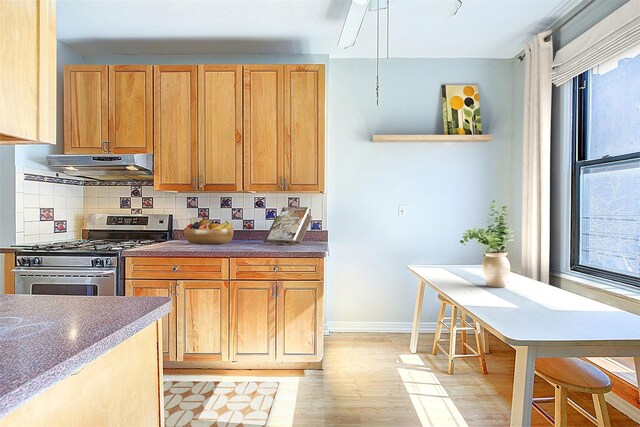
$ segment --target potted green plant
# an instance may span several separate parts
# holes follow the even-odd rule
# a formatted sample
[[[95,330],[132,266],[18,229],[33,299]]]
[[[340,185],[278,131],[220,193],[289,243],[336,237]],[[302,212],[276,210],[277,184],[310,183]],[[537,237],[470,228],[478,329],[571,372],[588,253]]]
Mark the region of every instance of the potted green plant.
[[[508,280],[508,276],[510,272],[510,264],[507,256],[506,247],[506,243],[513,240],[513,232],[507,223],[508,210],[505,205],[498,207],[495,200],[490,204],[487,228],[480,228],[470,229],[464,232],[460,243],[465,244],[472,240],[475,240],[486,247],[484,259],[482,265],[482,270],[487,286],[494,287],[505,287]]]

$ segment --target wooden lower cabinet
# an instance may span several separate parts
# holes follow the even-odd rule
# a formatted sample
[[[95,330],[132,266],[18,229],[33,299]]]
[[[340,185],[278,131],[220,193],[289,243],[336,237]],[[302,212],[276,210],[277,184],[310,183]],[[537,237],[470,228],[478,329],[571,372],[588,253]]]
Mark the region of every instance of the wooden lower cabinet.
[[[285,368],[300,369],[320,368],[323,355],[323,259],[263,258],[127,258],[126,296],[167,296],[172,298],[173,309],[163,320],[163,353],[167,368],[258,369]],[[199,279],[202,275],[209,279]]]

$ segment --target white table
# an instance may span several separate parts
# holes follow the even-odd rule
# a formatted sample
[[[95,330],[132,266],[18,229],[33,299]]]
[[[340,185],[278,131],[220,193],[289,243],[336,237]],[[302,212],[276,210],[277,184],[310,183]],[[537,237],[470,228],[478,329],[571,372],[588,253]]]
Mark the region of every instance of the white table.
[[[636,315],[525,277],[511,273],[507,288],[490,288],[485,286],[479,266],[406,266],[410,271],[419,278],[419,285],[414,315],[410,346],[411,352],[416,353],[425,284],[453,302],[465,313],[476,319],[482,326],[516,350],[513,392],[510,424],[514,427],[530,426],[535,362],[536,357],[587,357],[634,356],[636,374],[640,381],[640,316]]]

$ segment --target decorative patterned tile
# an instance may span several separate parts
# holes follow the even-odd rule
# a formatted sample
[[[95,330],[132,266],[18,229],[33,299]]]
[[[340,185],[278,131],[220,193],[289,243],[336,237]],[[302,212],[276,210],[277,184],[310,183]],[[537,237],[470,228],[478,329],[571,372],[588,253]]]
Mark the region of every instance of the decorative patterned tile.
[[[142,200],[142,208],[146,208],[151,209],[153,208],[153,197],[143,197]]]
[[[198,216],[199,218],[208,219],[209,217],[209,209],[207,208],[199,208],[198,211]]]
[[[232,208],[232,220],[242,220],[243,218],[243,209],[241,208]]]
[[[322,220],[312,220],[311,223],[311,230],[322,230]]]
[[[40,221],[54,221],[54,209],[52,208],[41,208],[39,209],[40,215],[39,214]]]
[[[131,196],[134,197],[142,197],[142,186],[131,186]]]
[[[248,230],[253,230],[254,228],[254,220],[244,220],[243,223],[243,229]]]
[[[134,208],[132,209],[131,210],[131,214],[136,215],[141,215],[143,212],[141,208]]]
[[[264,197],[254,197],[254,208],[262,209],[266,207],[266,198]]]
[[[187,197],[187,208],[198,208],[198,197]]]
[[[295,208],[300,207],[300,198],[298,197],[289,197],[288,200],[288,207],[290,207]]]
[[[268,220],[275,220],[277,216],[277,209],[275,208],[267,208],[265,212],[265,219]]]
[[[54,233],[66,233],[67,231],[67,221],[65,220],[60,220],[58,221],[54,221]]]
[[[210,221],[214,224],[220,224],[221,222],[221,220],[219,219],[210,219]]]
[[[232,208],[232,198],[230,197],[221,197],[220,202],[220,207],[223,208]]]
[[[120,197],[120,208],[122,209],[126,209],[131,208],[131,197]]]

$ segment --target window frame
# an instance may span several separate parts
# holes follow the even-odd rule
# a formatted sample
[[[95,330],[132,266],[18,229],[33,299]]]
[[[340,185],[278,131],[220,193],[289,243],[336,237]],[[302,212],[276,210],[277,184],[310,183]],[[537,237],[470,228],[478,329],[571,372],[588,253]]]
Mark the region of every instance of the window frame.
[[[597,165],[613,164],[635,159],[640,159],[640,152],[612,156],[606,155],[599,159],[588,160],[586,156],[587,148],[587,134],[589,115],[590,83],[591,71],[589,70],[579,75],[573,79],[572,110],[572,139],[571,162],[571,198],[570,205],[571,215],[570,258],[570,269],[584,274],[640,287],[640,278],[580,264],[580,198],[581,194],[580,175],[582,168]]]

